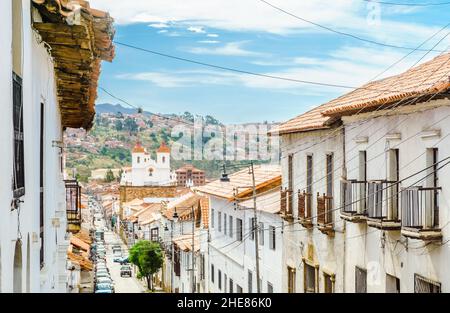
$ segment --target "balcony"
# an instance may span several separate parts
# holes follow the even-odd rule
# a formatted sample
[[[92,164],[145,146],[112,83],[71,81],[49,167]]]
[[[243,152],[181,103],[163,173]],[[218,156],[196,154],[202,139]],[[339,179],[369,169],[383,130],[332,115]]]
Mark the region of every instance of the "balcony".
[[[402,225],[401,233],[406,237],[427,241],[440,240],[442,239],[442,234],[439,228],[439,202],[438,193],[441,188],[437,187],[432,188],[414,187],[402,189],[401,194],[402,218],[401,227]]]
[[[313,227],[312,216],[312,194],[310,193],[306,193],[306,191],[300,192],[300,189],[298,192],[298,218],[301,225],[306,228],[311,228]]]
[[[282,218],[283,218],[288,221],[293,221],[293,193],[292,191],[285,188],[286,189],[281,189],[280,194],[280,206],[281,206],[280,210]]]
[[[333,212],[333,196],[326,196],[324,193],[322,197],[318,192],[317,197],[317,219],[318,229],[323,233],[331,236],[334,235]]]
[[[69,232],[76,233],[81,230],[81,188],[76,180],[65,180],[66,198],[66,207],[67,223],[67,227]]]
[[[341,213],[341,218],[347,221],[358,223],[365,222],[367,213],[366,208],[366,199],[367,181],[347,180],[342,182],[341,187],[342,196]]]
[[[398,203],[398,189],[399,187],[398,182],[381,180],[376,181],[369,181],[367,184],[367,226],[373,227],[384,230],[399,230],[401,227],[399,216]]]

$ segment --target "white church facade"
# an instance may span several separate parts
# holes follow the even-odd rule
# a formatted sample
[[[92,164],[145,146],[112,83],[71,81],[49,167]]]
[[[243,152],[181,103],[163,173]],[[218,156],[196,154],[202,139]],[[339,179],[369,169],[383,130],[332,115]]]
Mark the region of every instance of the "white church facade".
[[[164,186],[176,184],[176,173],[171,170],[170,159],[170,148],[163,142],[156,152],[156,160],[152,158],[145,148],[138,142],[132,150],[132,164],[131,168],[124,169],[121,180],[121,185],[132,186]]]

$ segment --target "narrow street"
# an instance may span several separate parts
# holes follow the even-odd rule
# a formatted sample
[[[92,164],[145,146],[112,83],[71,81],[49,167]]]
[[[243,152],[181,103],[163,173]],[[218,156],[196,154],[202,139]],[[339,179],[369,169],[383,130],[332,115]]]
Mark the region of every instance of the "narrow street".
[[[133,271],[133,274],[131,278],[127,277],[120,277],[120,263],[114,263],[114,258],[112,250],[112,245],[118,242],[122,242],[119,236],[111,231],[107,231],[109,232],[105,232],[105,242],[107,249],[106,258],[107,266],[110,271],[111,277],[115,284],[115,293],[144,293],[146,290],[143,285],[136,277],[136,272]],[[128,255],[128,249],[126,245],[122,244],[122,252],[123,256]]]

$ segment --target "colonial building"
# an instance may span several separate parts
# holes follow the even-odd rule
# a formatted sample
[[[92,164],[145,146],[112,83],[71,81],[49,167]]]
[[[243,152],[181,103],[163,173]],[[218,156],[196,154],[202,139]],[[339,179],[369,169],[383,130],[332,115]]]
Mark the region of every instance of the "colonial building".
[[[64,183],[64,152],[63,133],[66,127],[90,129],[93,121],[97,82],[100,72],[101,60],[111,61],[114,56],[112,20],[107,13],[91,9],[87,1],[0,0],[0,37],[2,41],[0,48],[0,89],[3,99],[0,120],[0,141],[2,145],[2,161],[0,165],[0,244],[0,292],[64,292],[68,291],[67,276],[67,253],[70,235],[67,230],[78,231],[81,223],[80,205],[73,182]]]
[[[197,186],[201,186],[205,184],[205,172],[201,170],[196,168],[192,165],[191,164],[187,164],[180,168],[175,171],[176,175],[177,185],[179,186],[192,187]]]
[[[171,171],[170,160],[170,148],[164,143],[156,150],[156,160],[154,160],[144,147],[138,141],[132,151],[132,168],[124,170],[121,181],[121,185],[130,186],[166,186],[176,184],[176,175]]]
[[[247,169],[229,175],[227,180],[217,180],[195,189],[200,193],[207,195],[209,199],[209,241],[205,244],[201,244],[202,274],[205,278],[205,292],[249,293],[257,292],[256,249],[255,244],[256,237],[259,237],[257,245],[259,256],[259,271],[260,291],[264,293],[277,292],[282,292],[282,262],[283,250],[282,231],[283,221],[280,215],[279,190],[281,183],[281,174],[280,167],[276,165],[266,165],[254,167],[257,211],[257,222],[255,226],[255,216],[253,200],[252,176]]]
[[[283,188],[280,199],[286,222],[284,234],[284,290],[291,292],[450,292],[449,270],[446,261],[450,256],[449,240],[450,208],[448,203],[449,169],[447,161],[450,157],[448,141],[450,108],[449,91],[450,54],[443,54],[404,73],[373,82],[318,107],[281,125],[273,131],[281,134]]]

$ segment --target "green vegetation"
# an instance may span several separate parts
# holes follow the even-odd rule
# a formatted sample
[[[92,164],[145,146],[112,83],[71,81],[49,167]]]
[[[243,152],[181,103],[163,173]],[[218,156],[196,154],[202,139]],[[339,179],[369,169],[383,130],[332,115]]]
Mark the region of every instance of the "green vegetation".
[[[155,242],[151,242],[146,240],[141,240],[136,243],[129,251],[129,259],[131,263],[137,266],[139,271],[137,276],[139,279],[144,278],[146,279],[148,289],[154,291],[153,280],[153,275],[159,271],[163,264],[163,253],[160,244]]]
[[[114,181],[115,179],[115,177],[111,169],[109,169],[106,173],[104,181],[109,183],[110,182]]]

